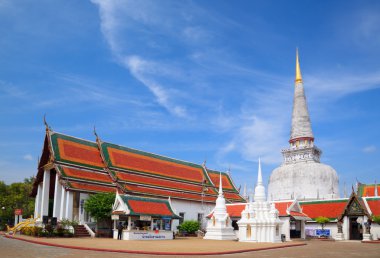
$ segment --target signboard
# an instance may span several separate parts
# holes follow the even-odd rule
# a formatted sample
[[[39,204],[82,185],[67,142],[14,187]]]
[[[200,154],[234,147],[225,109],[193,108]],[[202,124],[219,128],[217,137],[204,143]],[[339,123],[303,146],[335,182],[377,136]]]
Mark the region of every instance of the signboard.
[[[138,232],[134,231],[136,232],[131,232],[131,239],[136,240],[164,240],[173,239],[173,235],[172,231],[161,231],[153,232],[155,231],[147,232]]]
[[[111,219],[114,220],[119,220],[119,215],[111,215]]]
[[[328,236],[332,235],[330,233],[330,229],[323,229],[325,230],[320,229],[316,229],[316,235],[319,236]]]
[[[22,215],[22,209],[15,209],[14,214],[17,215]]]
[[[140,221],[151,221],[151,216],[140,215]]]

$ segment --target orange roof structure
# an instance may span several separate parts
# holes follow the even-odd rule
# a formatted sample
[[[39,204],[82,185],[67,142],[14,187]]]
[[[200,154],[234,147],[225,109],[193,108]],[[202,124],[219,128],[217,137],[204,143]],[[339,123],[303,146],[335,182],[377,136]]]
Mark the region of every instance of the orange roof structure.
[[[299,203],[302,208],[303,213],[307,214],[310,218],[314,219],[320,216],[326,217],[330,219],[337,219],[343,212],[347,204],[348,200],[349,199],[346,198],[342,199],[325,200],[307,201],[303,201]]]
[[[377,194],[380,194],[380,185],[374,184],[365,184],[359,183],[358,186],[358,196],[361,197],[374,197],[376,196],[375,191],[376,188],[377,190]]]
[[[72,190],[92,193],[97,192],[123,192],[132,195],[166,197],[203,202],[215,202],[217,195],[217,189],[219,181],[214,179],[220,172],[208,169],[203,165],[192,163],[109,143],[103,142],[97,137],[95,142],[81,139],[55,132],[47,128],[42,155],[38,166],[38,170],[31,196],[35,196],[37,192],[37,186],[43,179],[44,170],[50,170],[53,174],[57,174],[61,184],[68,190]],[[226,173],[221,173],[227,202],[240,202],[244,200],[233,183],[231,177]]]
[[[119,215],[123,214],[128,215],[140,215],[160,217],[181,218],[174,212],[169,200],[158,199],[154,198],[140,197],[128,195],[116,195],[115,202],[113,208],[113,214],[117,214]]]

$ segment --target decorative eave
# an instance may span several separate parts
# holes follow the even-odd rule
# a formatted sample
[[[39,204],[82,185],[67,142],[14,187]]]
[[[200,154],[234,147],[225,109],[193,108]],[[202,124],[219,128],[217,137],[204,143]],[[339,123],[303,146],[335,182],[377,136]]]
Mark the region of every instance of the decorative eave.
[[[364,202],[358,198],[357,193],[356,195],[355,191],[352,191],[352,192],[346,205],[342,213],[337,219],[339,221],[343,220],[343,218],[348,212],[349,214],[349,209],[352,203],[355,201],[359,204],[361,208],[363,213],[369,218],[370,218],[370,215]]]

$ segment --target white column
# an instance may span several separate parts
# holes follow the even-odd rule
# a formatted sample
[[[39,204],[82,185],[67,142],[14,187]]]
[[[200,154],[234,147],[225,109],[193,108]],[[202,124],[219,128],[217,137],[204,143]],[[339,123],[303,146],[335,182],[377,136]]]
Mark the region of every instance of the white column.
[[[66,191],[64,187],[65,186],[61,186],[61,198],[60,209],[59,220],[65,219],[66,204],[65,199],[66,201]]]
[[[34,217],[35,219],[39,217],[41,208],[40,204],[41,204],[42,189],[42,185],[40,183],[37,187],[37,194],[35,198],[35,206]]]
[[[87,222],[86,220],[85,222],[85,214],[84,205],[85,201],[89,198],[89,194],[85,193],[80,193],[79,196],[79,221],[81,225]]]
[[[66,191],[66,213],[65,215],[66,219],[73,220],[73,192],[71,191]]]
[[[305,232],[305,221],[301,221],[301,239],[306,239]]]
[[[127,230],[130,231],[131,229],[131,216],[128,216],[128,225]]]
[[[55,180],[54,202],[53,207],[53,217],[57,217],[58,218],[60,214],[61,205],[62,187],[59,181],[59,177],[57,172]]]
[[[48,215],[49,201],[50,180],[50,172],[51,171],[47,170],[45,171],[44,172],[43,179],[42,192],[41,211],[40,215],[42,219],[42,216],[46,216]]]

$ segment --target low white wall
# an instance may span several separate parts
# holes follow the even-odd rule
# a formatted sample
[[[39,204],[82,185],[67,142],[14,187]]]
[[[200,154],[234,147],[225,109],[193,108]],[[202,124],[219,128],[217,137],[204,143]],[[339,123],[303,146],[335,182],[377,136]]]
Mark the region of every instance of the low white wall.
[[[374,240],[380,239],[380,225],[376,223],[372,223],[371,227],[371,231],[372,237]]]
[[[330,230],[330,237],[334,239],[337,233],[337,224],[334,222],[332,222],[330,223],[325,224],[324,228],[325,230],[328,229]],[[305,227],[305,231],[309,230],[310,229],[314,230],[318,229],[322,229],[321,225],[319,223],[313,222],[306,222]],[[307,234],[306,237],[308,237]]]

